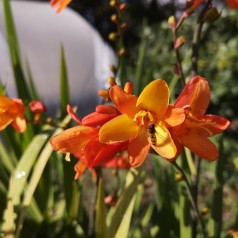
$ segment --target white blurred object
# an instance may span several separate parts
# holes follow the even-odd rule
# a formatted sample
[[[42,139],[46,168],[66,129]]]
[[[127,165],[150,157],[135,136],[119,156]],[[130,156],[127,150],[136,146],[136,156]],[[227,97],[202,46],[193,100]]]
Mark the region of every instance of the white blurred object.
[[[65,9],[58,15],[48,2],[10,1],[21,52],[22,60],[25,70],[27,62],[29,63],[33,78],[39,94],[44,103],[49,107],[54,108],[58,105],[59,99],[59,94],[60,48],[62,44],[64,48],[67,68],[68,73],[71,103],[79,106],[79,113],[84,114],[94,110],[98,99],[97,90],[104,87],[107,77],[111,75],[109,68],[110,64],[115,64],[116,58],[113,51],[102,39],[93,27],[83,19],[80,15],[69,9]],[[12,97],[16,96],[16,91],[9,57],[6,34],[4,24],[3,2],[0,2],[0,79],[6,86],[8,94]]]

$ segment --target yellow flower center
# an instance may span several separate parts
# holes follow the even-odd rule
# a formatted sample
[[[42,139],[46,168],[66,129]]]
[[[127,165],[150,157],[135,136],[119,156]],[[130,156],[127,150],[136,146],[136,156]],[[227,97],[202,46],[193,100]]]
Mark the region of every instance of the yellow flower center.
[[[147,126],[149,122],[153,122],[154,121],[154,117],[153,116],[150,112],[142,110],[137,113],[135,115],[133,120],[136,121],[138,126],[142,126],[146,125]]]

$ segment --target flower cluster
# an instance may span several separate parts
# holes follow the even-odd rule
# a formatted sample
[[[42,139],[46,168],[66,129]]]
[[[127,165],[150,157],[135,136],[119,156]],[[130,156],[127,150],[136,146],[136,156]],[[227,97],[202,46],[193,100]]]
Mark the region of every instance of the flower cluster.
[[[75,167],[76,173],[76,179],[80,176],[86,167],[90,169],[96,166],[106,163],[116,156],[117,152],[128,151],[128,159],[131,166],[136,167],[140,166],[146,158],[148,153],[151,148],[159,155],[169,161],[173,161],[182,151],[182,147],[185,146],[202,158],[208,160],[216,160],[218,153],[216,146],[208,138],[223,131],[228,127],[230,123],[226,118],[215,115],[205,114],[210,100],[210,91],[208,81],[200,76],[194,76],[186,85],[182,92],[173,105],[169,104],[170,91],[167,84],[164,80],[160,79],[155,80],[146,86],[142,92],[138,97],[132,94],[132,88],[130,84],[127,84],[124,89],[115,84],[111,86],[108,95],[113,105],[99,105],[94,113],[90,114],[81,120],[75,114],[70,106],[68,106],[68,113],[81,125],[66,130],[53,138],[51,142],[52,147],[56,150],[67,154],[71,153],[80,160]]]

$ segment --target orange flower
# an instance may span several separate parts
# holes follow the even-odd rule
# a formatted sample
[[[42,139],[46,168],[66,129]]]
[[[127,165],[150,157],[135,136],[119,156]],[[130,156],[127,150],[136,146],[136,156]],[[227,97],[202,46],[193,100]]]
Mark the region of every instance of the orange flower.
[[[51,0],[51,6],[55,7],[57,10],[57,12],[59,12],[63,10],[72,0]]]
[[[10,124],[12,125],[15,130],[21,133],[25,131],[26,127],[26,121],[24,117],[24,107],[23,103],[21,99],[11,99],[3,95],[0,95],[0,131],[4,129]]]
[[[75,114],[70,106],[67,106],[68,112],[71,116],[71,117],[81,124],[81,125],[68,129],[64,131],[52,138],[50,142],[54,150],[62,152],[66,154],[72,154],[79,159],[78,163],[75,165],[75,169],[76,173],[75,178],[76,179],[81,175],[86,168],[92,169],[91,168],[105,163],[114,158],[117,153],[121,151],[126,149],[128,143],[116,143],[112,145],[102,144],[104,143],[99,142],[99,128],[90,126],[83,124],[84,118],[82,121],[82,125],[80,120]],[[105,122],[100,122],[96,123],[97,119],[97,115],[91,117],[91,121],[93,120],[97,125],[101,125]],[[105,117],[109,116],[107,114]]]
[[[238,9],[238,0],[226,0],[227,3],[230,8],[234,9]]]
[[[210,91],[208,83],[206,79],[199,76],[195,76],[188,82],[180,95],[175,102],[174,106],[176,107],[185,109],[186,115],[186,119],[182,125],[175,128],[171,128],[171,132],[176,141],[177,144],[181,143],[188,148],[193,152],[203,158],[207,160],[216,160],[218,155],[218,151],[215,145],[207,138],[225,130],[229,126],[230,122],[226,118],[215,115],[205,114],[210,100]]]
[[[167,127],[180,125],[184,121],[185,117],[183,110],[174,108],[168,105],[169,101],[169,90],[166,82],[160,79],[157,79],[149,84],[143,91],[139,97],[139,98],[124,91],[122,88],[117,85],[113,86],[109,91],[110,97],[117,109],[121,114],[104,124],[100,130],[99,135],[99,139],[101,142],[110,144],[122,141],[128,141],[129,143],[128,147],[129,161],[132,166],[136,167],[142,164],[146,157],[151,146],[157,153],[163,157],[170,159],[174,158],[177,152],[177,149]]]

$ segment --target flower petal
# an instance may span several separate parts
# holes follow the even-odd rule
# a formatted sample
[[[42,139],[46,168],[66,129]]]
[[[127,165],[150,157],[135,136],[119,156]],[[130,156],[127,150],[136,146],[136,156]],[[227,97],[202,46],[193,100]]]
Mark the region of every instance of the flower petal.
[[[77,156],[78,154],[82,153],[83,148],[89,141],[98,136],[98,129],[81,125],[65,130],[51,139],[50,143],[54,150],[59,151],[65,153],[71,153]]]
[[[201,118],[204,119],[206,122],[205,127],[210,131],[214,134],[213,135],[217,134],[227,129],[227,128],[230,124],[230,121],[225,118],[220,116],[207,114],[208,115],[205,115]]]
[[[123,142],[111,144],[104,144],[98,141],[98,138],[94,138],[96,139],[90,141],[85,147],[84,149],[85,161],[86,166],[89,168],[100,165],[107,162],[115,157],[116,154],[127,148],[127,142]]]
[[[95,111],[98,113],[107,114],[119,114],[119,113],[115,107],[114,106],[106,105],[99,105],[97,106]]]
[[[26,121],[24,117],[19,117],[21,116],[17,117],[16,117],[14,121],[13,121],[11,125],[12,125],[14,129],[20,133],[23,133],[26,129]]]
[[[86,167],[86,166],[83,159],[81,157],[75,166],[74,165],[74,169],[76,172],[75,177],[73,178],[77,179],[81,176],[84,171]]]
[[[73,109],[71,105],[68,104],[67,107],[67,111],[68,113],[74,121],[78,123],[79,125],[83,123],[81,121],[80,119],[76,114]]]
[[[135,121],[134,121],[129,117],[125,114],[116,117],[111,120],[102,126],[99,133],[99,140],[103,143],[111,143],[129,140],[137,135],[139,128],[136,123]]]
[[[14,119],[10,116],[8,114],[4,113],[5,114],[0,114],[0,131],[5,129],[8,125],[12,123]]]
[[[166,112],[164,120],[169,127],[173,127],[177,126],[181,124],[185,121],[186,116],[185,115],[184,109],[180,108],[176,108],[170,105],[169,106]]]
[[[144,161],[146,158],[148,154],[149,148],[150,150],[150,145],[148,142],[147,137],[147,133],[143,133],[141,136],[137,137],[134,139],[130,140],[128,147],[129,160],[129,164],[130,162],[131,166],[136,167],[140,166]]]
[[[175,102],[174,106],[176,107],[183,108],[189,108],[190,111],[191,109],[191,113],[196,116],[200,116],[204,115],[206,111],[209,104],[210,98],[210,89],[208,83],[206,79],[199,76],[194,76],[185,86],[185,87],[180,95]]]
[[[111,87],[109,93],[110,93],[110,97],[112,101],[116,107],[122,114],[126,114],[131,117],[135,117],[134,116],[138,111],[136,107],[136,105],[137,97],[128,93],[124,92],[122,88],[117,85]]]
[[[143,110],[149,111],[154,113],[155,115],[159,117],[163,116],[166,112],[168,106],[169,100],[169,89],[167,84],[164,80],[158,79],[151,82],[151,83],[146,86],[138,98],[136,106]]]
[[[92,113],[86,116],[82,119],[82,124],[84,125],[91,126],[95,127],[104,125],[105,123],[118,116],[118,114],[103,114],[95,112]]]
[[[151,144],[151,147],[161,156],[165,158],[170,159],[174,158],[176,156],[177,150],[176,146],[171,136],[169,131],[163,123],[161,122],[160,124],[155,127],[156,133],[156,145]]]
[[[205,137],[198,134],[192,130],[187,134],[182,136],[180,139],[184,146],[188,147],[191,151],[199,156],[204,159],[212,161],[217,159],[218,153],[218,151],[215,145]]]

